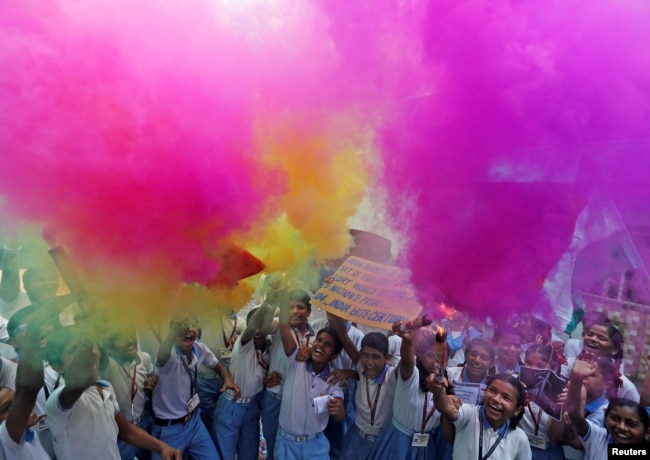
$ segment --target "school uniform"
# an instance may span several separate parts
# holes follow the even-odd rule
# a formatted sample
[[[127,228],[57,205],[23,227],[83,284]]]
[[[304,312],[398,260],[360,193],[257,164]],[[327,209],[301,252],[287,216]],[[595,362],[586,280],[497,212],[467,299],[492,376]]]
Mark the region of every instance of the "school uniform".
[[[587,433],[583,436],[580,437],[584,447],[584,456],[585,460],[608,460],[608,444],[612,442],[605,426],[596,424],[590,421],[587,421],[588,429]]]
[[[342,457],[346,460],[362,460],[369,459],[375,442],[384,428],[391,423],[393,410],[393,403],[398,374],[395,368],[386,363],[381,373],[374,379],[367,379],[363,366],[359,363],[356,367],[360,377],[359,383],[355,397],[355,401],[357,410],[354,424],[349,427],[344,439]]]
[[[307,458],[311,460],[329,459],[329,443],[323,432],[327,425],[329,417],[328,412],[316,413],[314,399],[322,396],[343,399],[343,391],[339,386],[330,384],[327,380],[332,369],[328,363],[318,375],[313,372],[311,359],[305,362],[296,361],[297,349],[288,359],[288,369],[284,378],[282,403],[280,411],[278,434],[276,438],[274,457],[280,459],[294,459],[299,460]]]
[[[120,460],[120,456],[117,441],[119,431],[115,417],[120,412],[111,384],[101,380],[86,389],[71,409],[62,409],[59,400],[61,392],[65,387],[59,387],[52,393],[46,404],[48,425],[54,441],[54,448],[57,458],[62,459],[85,458],[89,459],[99,458],[109,460]]]
[[[261,396],[261,414],[263,434],[267,444],[268,455],[267,460],[274,460],[275,442],[278,429],[284,379],[287,373],[288,365],[288,360],[284,349],[279,329],[271,336],[270,361],[268,373],[277,372],[284,377],[280,384],[275,386],[266,388]],[[297,346],[309,346],[315,336],[314,330],[310,324],[307,324],[308,331],[304,335],[295,329],[290,330]]]
[[[154,368],[150,355],[140,350],[132,362],[121,364],[113,358],[109,357],[107,368],[99,374],[102,378],[110,382],[114,390],[121,411],[129,422],[142,428],[146,431],[151,431],[145,412],[146,398],[144,387],[148,377],[154,374]],[[137,455],[139,459],[149,453],[121,440],[117,440],[122,460],[133,460]]]
[[[0,426],[0,460],[47,460],[51,458],[45,451],[41,445],[38,438],[32,430],[27,429],[19,443],[16,443],[9,435],[4,421]]]
[[[528,439],[523,431],[518,428],[513,430],[509,428],[509,421],[504,422],[502,426],[496,430],[491,427],[486,417],[484,407],[467,404],[463,404],[458,411],[458,418],[452,422],[456,428],[455,446],[453,456],[454,460],[463,460],[479,458],[479,449],[484,457],[491,451],[489,460],[531,460],[532,456]]]
[[[585,411],[584,415],[586,420],[596,426],[604,426],[605,418],[605,413],[609,403],[606,397],[603,395],[596,399],[585,404]],[[567,460],[583,460],[585,457],[585,451],[576,449],[568,445],[563,446],[564,455]]]
[[[16,363],[5,358],[0,358],[0,387],[5,387],[15,391],[15,382],[17,369],[17,365]]]
[[[230,366],[230,370],[234,383],[241,389],[241,396],[237,401],[233,401],[233,390],[227,390],[218,401],[214,416],[214,436],[217,440],[217,447],[222,459],[234,459],[236,455],[241,460],[256,460],[259,455],[259,444],[260,396],[263,390],[263,380],[268,368],[270,357],[267,350],[256,350],[253,337],[245,345],[241,345],[241,335],[235,343]]]
[[[524,432],[528,438],[531,448],[532,460],[564,460],[564,455],[562,446],[550,440],[547,435],[547,427],[551,416],[543,411],[536,403],[531,401],[525,409],[524,415],[518,425]]]
[[[201,342],[211,350],[225,369],[229,369],[233,346],[237,336],[242,334],[246,326],[246,320],[233,313],[229,318],[217,314],[203,316],[200,321],[201,335]],[[196,387],[200,400],[201,418],[209,433],[213,434],[213,417],[224,383],[223,378],[212,369],[201,364],[198,369],[198,377]]]
[[[390,361],[393,367],[397,367],[401,359],[401,354],[400,356],[402,339],[399,335],[392,335],[388,337],[389,346],[388,351]]]
[[[53,369],[50,364],[44,361],[44,384],[38,393],[33,412],[42,419],[35,428],[41,445],[46,452],[52,457],[55,457],[54,444],[51,432],[50,432],[47,419],[46,402],[49,397],[56,389],[65,385],[65,381],[62,375],[57,371]]]
[[[637,403],[641,402],[640,401],[640,395],[636,386],[632,381],[623,374],[621,369],[619,369],[621,372],[622,387],[617,389],[617,397],[622,398],[629,399]],[[567,365],[562,367],[560,374],[565,377],[570,378],[571,373],[573,366],[575,362],[575,359],[567,359]],[[622,363],[620,367],[623,367]]]
[[[397,379],[393,404],[393,417],[391,423],[383,430],[372,449],[371,458],[382,460],[421,460],[435,460],[437,454],[434,447],[433,432],[440,424],[440,415],[434,408],[432,392],[422,392],[419,381],[419,370],[416,365],[411,376],[405,380],[398,374]],[[418,447],[412,445],[417,438]]]
[[[198,402],[192,404],[198,397],[196,390],[196,384],[199,365],[203,364],[211,368],[215,367],[219,362],[215,356],[206,345],[200,342],[195,342],[193,346],[193,358],[190,364],[187,359],[174,345],[169,359],[159,370],[159,379],[153,393],[153,409],[155,417],[152,435],[171,446],[189,454],[195,459],[211,460],[220,458],[212,438],[201,420]],[[157,460],[161,457],[156,453],[152,453],[152,459]]]

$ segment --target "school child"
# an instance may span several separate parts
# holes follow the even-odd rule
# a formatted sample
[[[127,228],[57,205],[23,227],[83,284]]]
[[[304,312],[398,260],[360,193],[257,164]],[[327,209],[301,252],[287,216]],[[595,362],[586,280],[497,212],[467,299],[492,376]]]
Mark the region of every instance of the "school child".
[[[153,392],[153,409],[155,417],[152,434],[162,441],[197,459],[211,460],[219,457],[216,447],[200,417],[199,398],[196,389],[198,367],[202,364],[212,369],[221,376],[224,381],[221,391],[232,390],[235,401],[241,395],[239,389],[233,382],[231,376],[205,344],[197,341],[199,332],[197,318],[191,314],[174,316],[170,322],[170,330],[161,344],[156,361],[159,377]],[[153,454],[153,460],[160,458]]]
[[[401,359],[400,353],[402,338],[390,331],[389,331],[387,335],[389,343],[389,348],[390,362],[396,369]]]
[[[449,352],[448,366],[452,367],[461,364],[465,362],[464,349],[465,344],[471,340],[481,336],[481,332],[470,326],[469,318],[466,312],[454,311],[450,318],[443,320],[441,325],[447,332],[447,344]]]
[[[41,445],[39,439],[31,429],[38,421],[37,416],[32,412],[39,392],[43,384],[43,370],[42,351],[40,345],[40,326],[33,322],[25,332],[27,341],[22,348],[22,360],[18,363],[15,393],[7,388],[0,388],[0,460],[37,460],[50,458]]]
[[[601,353],[611,358],[614,362],[617,372],[617,376],[622,380],[622,385],[618,392],[617,397],[626,398],[638,402],[640,401],[640,396],[635,384],[629,380],[626,376],[621,374],[623,355],[623,337],[619,330],[615,326],[608,322],[604,323],[596,322],[584,333],[584,346],[583,351],[590,353]],[[569,377],[575,359],[569,359],[566,367],[561,370],[563,376]]]
[[[343,447],[343,440],[346,433],[354,424],[355,412],[355,394],[357,387],[355,379],[349,379],[339,382],[344,394],[344,403],[346,410],[346,420],[340,423],[330,418],[325,433],[330,444],[330,456],[331,460],[337,460],[341,458]],[[360,349],[361,342],[364,336],[363,332],[356,327],[349,321],[342,320],[341,330],[337,330],[340,337],[345,333],[354,345],[356,350]],[[332,363],[332,367],[337,370],[349,370],[354,371],[356,366],[350,356],[344,349]],[[329,312],[326,312],[326,318],[322,320],[316,320],[313,325],[318,331],[321,327],[331,327],[331,323],[339,318]]]
[[[584,339],[585,335],[594,324],[609,324],[609,320],[607,316],[600,312],[595,311],[591,312],[586,312],[582,318],[583,328],[581,338],[571,338],[566,341],[564,348],[563,354],[567,360],[571,359],[575,359],[584,347]]]
[[[340,422],[345,419],[345,411],[343,401],[343,392],[339,386],[328,383],[328,378],[332,369],[330,364],[342,350],[342,344],[336,332],[331,328],[321,329],[313,341],[309,356],[306,361],[298,361],[299,348],[294,337],[295,330],[291,327],[297,322],[290,321],[294,316],[296,309],[284,302],[280,310],[279,330],[284,351],[288,361],[286,374],[283,378],[283,393],[279,421],[279,427],[275,443],[274,457],[280,459],[329,459],[329,443],[323,432],[327,425],[329,416]]]
[[[388,337],[378,332],[371,332],[364,336],[358,350],[353,342],[346,332],[345,323],[341,319],[331,321],[332,325],[342,339],[343,346],[356,366],[356,371],[338,370],[334,373],[343,373],[342,381],[347,381],[351,376],[351,371],[359,381],[355,397],[355,402],[357,410],[354,422],[348,429],[342,444],[343,450],[341,454],[344,460],[363,460],[371,458],[372,449],[376,440],[383,429],[391,423],[393,401],[397,380],[395,370],[390,364],[388,350]]]
[[[265,390],[262,399],[262,427],[268,450],[268,460],[274,460],[275,443],[278,427],[283,391],[283,385],[287,370],[287,360],[280,332],[279,321],[274,321],[271,331],[270,366],[264,381]],[[299,289],[292,289],[287,294],[285,299],[274,299],[273,303],[278,307],[285,304],[289,307],[289,316],[287,320],[291,330],[291,336],[299,349],[299,353],[305,354],[304,359],[309,356],[308,347],[312,344],[315,335],[312,327],[308,321],[311,314],[311,299],[308,293]]]
[[[37,343],[40,347],[42,357],[47,341],[47,337],[59,329],[61,325],[57,316],[48,315],[44,310],[36,310],[31,306],[20,309],[12,316],[8,324],[9,343],[15,348],[17,359],[21,358],[22,349],[29,342],[26,333],[28,323],[35,321],[40,329],[37,339]],[[42,364],[44,368],[44,379],[33,409],[34,414],[39,418],[38,424],[35,430],[42,446],[49,456],[55,458],[54,443],[47,423],[46,408],[46,402],[52,392],[57,388],[64,385],[65,381],[59,371],[53,368],[45,359]],[[36,311],[40,312],[37,318]]]
[[[609,400],[616,398],[617,390],[621,383],[617,376],[618,372],[610,358],[597,353],[593,354],[584,350],[573,365],[567,393],[565,398],[561,395],[562,400],[566,400],[565,405],[577,402],[571,395],[571,386],[573,379],[585,388],[585,400],[583,417],[602,427],[605,417],[605,413]],[[565,458],[580,460],[584,458],[583,446],[572,424],[564,424],[563,433],[563,440],[565,444],[564,448]],[[560,422],[550,419],[549,435],[554,442],[559,440],[556,434],[558,430],[556,426]],[[584,376],[580,375],[585,369],[589,369],[589,373]],[[573,369],[576,369],[576,379],[573,378]]]
[[[199,319],[200,341],[212,351],[218,359],[220,364],[227,370],[229,370],[233,347],[237,337],[241,335],[246,326],[246,320],[232,311],[226,311],[203,315]],[[206,428],[212,436],[214,432],[213,427],[214,422],[213,417],[216,406],[221,395],[224,382],[220,375],[210,368],[202,364],[198,367],[198,375],[196,389],[200,399],[199,405],[201,417]],[[216,438],[212,438],[216,444]]]
[[[547,430],[551,416],[546,413],[534,402],[530,402],[524,411],[524,415],[519,425],[526,434],[530,442],[533,460],[564,460],[564,453],[562,447],[557,443],[551,440],[547,434]],[[524,365],[531,368],[538,369],[549,369],[557,373],[560,367],[560,361],[556,355],[553,347],[549,344],[545,345],[536,345],[529,347],[526,351]]]
[[[484,392],[487,387],[486,383],[489,377],[488,371],[493,370],[496,353],[491,343],[482,338],[476,338],[467,342],[463,355],[466,361],[460,366],[451,366],[446,368],[447,378],[453,388],[458,389],[464,384],[479,384],[478,393],[478,397],[475,403],[482,404]],[[453,457],[453,441],[455,438],[455,427],[451,424],[441,423],[440,427],[436,431],[434,435],[434,441],[438,449],[437,453],[439,460],[451,460]]]
[[[567,411],[573,425],[580,438],[585,449],[585,460],[607,460],[607,445],[610,441],[616,444],[636,444],[647,443],[648,434],[648,415],[644,408],[637,403],[631,400],[615,398],[607,406],[604,420],[593,421],[584,415],[587,409],[584,403],[584,396],[589,390],[589,380],[599,373],[598,362],[578,359],[572,369],[567,398],[571,403],[567,405]]]
[[[444,417],[453,423],[456,429],[456,436],[453,456],[454,460],[478,459],[505,460],[531,460],[531,452],[526,435],[517,425],[524,412],[525,390],[517,379],[507,374],[497,374],[491,379],[485,392],[483,405],[462,404],[458,409],[451,403],[445,392],[447,385],[446,381],[441,382],[431,379],[436,406]]]
[[[405,459],[434,459],[436,455],[432,431],[438,427],[440,420],[440,415],[434,406],[432,394],[426,379],[434,372],[436,364],[436,356],[434,351],[435,335],[427,333],[419,341],[416,354],[413,347],[413,334],[409,332],[398,332],[402,338],[401,355],[393,405],[393,418],[391,423],[382,431],[373,448],[371,458],[376,459],[396,460]]]
[[[521,362],[521,351],[522,339],[520,334],[517,329],[507,325],[502,325],[496,328],[492,341],[497,353],[495,364],[495,369],[494,373],[506,373],[517,377],[519,373]]]
[[[100,370],[100,377],[112,384],[120,410],[129,422],[148,432],[151,430],[150,415],[145,412],[146,400],[147,399],[145,390],[148,386],[151,378],[154,374],[154,368],[151,358],[148,353],[137,350],[137,334],[134,327],[126,330],[117,332],[110,338],[108,346],[109,357],[105,361],[106,367]],[[147,452],[118,439],[118,446],[122,460],[132,460],[137,456],[139,460],[149,457]]]
[[[242,396],[235,401],[231,390],[225,391],[218,401],[214,416],[214,436],[217,440],[217,448],[222,459],[228,459],[255,460],[259,454],[260,424],[260,398],[263,388],[263,380],[269,365],[269,345],[266,340],[270,321],[264,321],[265,316],[271,321],[274,307],[263,306],[250,310],[245,321],[247,325],[243,333],[235,342],[230,367],[230,371],[234,382],[241,390]],[[270,316],[264,313],[270,309]]]
[[[65,385],[55,389],[47,401],[47,416],[48,424],[54,440],[54,446],[57,457],[61,459],[84,458],[120,459],[117,443],[118,437],[127,442],[141,448],[154,451],[158,454],[158,458],[181,460],[181,452],[156,439],[138,427],[128,422],[119,409],[112,386],[107,382],[97,379],[100,356],[99,348],[85,327],[78,325],[63,328],[49,338],[46,347],[46,356],[51,365],[60,369],[65,379]]]

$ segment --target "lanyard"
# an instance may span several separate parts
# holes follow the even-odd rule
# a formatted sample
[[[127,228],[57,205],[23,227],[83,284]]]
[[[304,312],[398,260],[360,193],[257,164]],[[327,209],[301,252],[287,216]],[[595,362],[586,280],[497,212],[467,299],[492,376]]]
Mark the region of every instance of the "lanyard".
[[[45,398],[46,400],[49,399],[50,393],[50,391],[49,391],[46,383],[44,381],[43,390],[44,388]],[[52,391],[56,390],[58,387],[60,382],[61,376],[61,374],[60,373],[57,377],[54,387]]]
[[[183,359],[183,355],[179,355],[179,358],[186,372],[190,378],[190,385],[191,395],[192,397],[195,393],[195,384],[197,379],[198,367],[198,363],[195,367],[194,372],[194,378],[188,366]]]
[[[365,380],[365,382],[367,397],[367,402],[371,412],[371,418],[370,422],[371,426],[374,425],[374,421],[375,419],[377,406],[381,388],[384,381],[386,377],[386,373],[381,383],[379,383],[377,389],[375,393],[374,403],[371,405],[370,399],[369,386],[367,377]]]
[[[507,432],[508,430],[507,428],[500,434],[496,441],[489,450],[485,456],[482,456],[483,444],[483,432],[485,428],[483,422],[482,409],[479,409],[479,422],[480,426],[479,445],[478,460],[486,460],[494,451]]]
[[[301,340],[297,330],[295,329],[294,328],[294,333],[298,347],[299,346],[301,345]],[[305,345],[308,346],[309,346],[310,337],[309,335],[305,335],[307,336],[302,337],[306,339],[306,341]]]
[[[222,331],[222,335],[224,343],[225,348],[231,348],[233,343],[233,339],[236,333],[237,321],[237,316],[234,317],[234,322],[232,331],[229,338],[226,337],[225,329],[225,325],[223,321],[223,319],[221,319]]]
[[[260,365],[264,370],[268,370],[269,368],[269,364],[268,364],[261,358],[265,355],[264,354],[261,350],[256,350],[257,360]]]
[[[131,422],[134,418],[134,406],[133,402],[138,388],[136,381],[136,376],[137,362],[134,362],[133,373],[130,378],[128,371],[122,366],[120,366],[127,378],[131,380],[131,391],[130,395],[131,409]]]
[[[427,412],[428,400],[427,396],[428,392],[424,392],[424,401],[422,417],[421,433],[424,433],[426,424],[433,415],[436,410],[434,406],[427,416]]]
[[[541,420],[541,415],[542,411],[541,406],[538,411],[537,418],[536,418],[530,405],[528,406],[529,412],[530,414],[534,424],[535,430],[535,436],[537,436],[538,435],[539,427]]]

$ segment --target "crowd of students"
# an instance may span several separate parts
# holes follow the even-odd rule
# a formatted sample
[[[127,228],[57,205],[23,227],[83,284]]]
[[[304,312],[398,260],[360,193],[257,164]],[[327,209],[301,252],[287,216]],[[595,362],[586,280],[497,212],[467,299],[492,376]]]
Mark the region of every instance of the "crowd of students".
[[[268,459],[553,459],[606,459],[608,444],[647,444],[649,435],[650,376],[640,391],[622,372],[623,342],[621,333],[601,312],[584,315],[582,338],[560,342],[547,330],[535,330],[527,314],[502,324],[476,323],[460,313],[444,320],[449,361],[444,377],[439,374],[435,329],[401,330],[395,334],[367,331],[331,314],[312,322],[311,296],[306,290],[269,287],[263,299],[243,317],[234,312],[210,317],[180,307],[156,349],[146,350],[139,326],[113,328],[105,312],[53,314],[47,309],[58,290],[58,275],[53,268],[34,267],[23,273],[24,291],[18,289],[8,254],[0,287],[0,304],[6,343],[0,365],[0,459],[88,458],[117,459],[256,459],[265,454]],[[557,418],[527,397],[527,388],[518,380],[522,367],[552,370],[569,381],[555,402],[564,409]],[[455,394],[463,384],[475,384],[479,395],[473,404]],[[267,443],[262,453],[260,438]]]

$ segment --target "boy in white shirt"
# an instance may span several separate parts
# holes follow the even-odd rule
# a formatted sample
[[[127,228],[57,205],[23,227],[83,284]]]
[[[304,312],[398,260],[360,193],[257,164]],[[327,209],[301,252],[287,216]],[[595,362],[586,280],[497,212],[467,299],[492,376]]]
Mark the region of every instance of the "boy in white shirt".
[[[47,402],[47,410],[48,424],[54,440],[54,447],[57,457],[62,459],[75,458],[98,458],[119,460],[120,456],[117,441],[118,437],[131,444],[160,454],[158,458],[181,460],[181,452],[156,439],[138,427],[130,423],[120,411],[113,389],[109,383],[97,379],[100,357],[99,346],[90,338],[91,334],[79,324],[63,328],[49,338],[46,348],[50,363],[61,370],[66,382],[65,386],[57,388],[51,395]]]

